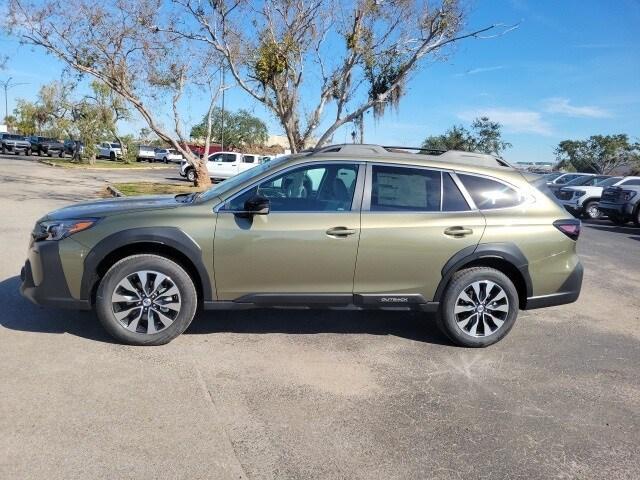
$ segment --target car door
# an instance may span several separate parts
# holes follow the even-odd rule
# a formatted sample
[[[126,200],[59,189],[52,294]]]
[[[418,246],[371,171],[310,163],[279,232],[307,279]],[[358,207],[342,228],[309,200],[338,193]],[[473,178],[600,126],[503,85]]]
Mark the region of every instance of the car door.
[[[260,303],[351,303],[352,299],[354,273],[360,227],[360,211],[361,193],[364,181],[364,169],[359,162],[341,162],[337,161],[307,164],[289,167],[238,194],[217,208],[217,219],[214,242],[214,267],[218,300],[245,300]],[[244,202],[257,195],[269,198],[270,210],[269,214],[243,218],[237,212],[244,210]]]
[[[367,177],[361,219],[361,230],[354,285],[354,293],[361,296],[365,303],[380,303],[398,300],[421,303],[432,299],[441,278],[441,271],[449,259],[459,251],[477,244],[482,236],[485,226],[484,216],[477,210],[472,210],[455,174],[444,170],[392,164],[370,164],[367,168]]]

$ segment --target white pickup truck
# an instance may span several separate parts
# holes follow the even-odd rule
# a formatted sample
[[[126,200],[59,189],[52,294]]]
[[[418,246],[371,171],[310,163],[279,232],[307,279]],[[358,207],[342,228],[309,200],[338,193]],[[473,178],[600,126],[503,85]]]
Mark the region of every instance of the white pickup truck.
[[[262,162],[262,156],[255,154],[244,154],[236,152],[217,152],[208,156],[207,167],[211,178],[216,179],[224,180],[253,167]],[[191,165],[184,159],[180,166],[179,172],[182,177],[186,177],[191,182],[195,181],[195,171]]]

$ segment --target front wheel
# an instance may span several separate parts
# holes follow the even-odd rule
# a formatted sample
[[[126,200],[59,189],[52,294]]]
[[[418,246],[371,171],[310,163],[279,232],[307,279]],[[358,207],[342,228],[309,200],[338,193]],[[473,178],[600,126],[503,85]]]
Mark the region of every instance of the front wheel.
[[[636,211],[634,217],[633,216],[633,221],[636,226],[640,227],[640,204],[637,208],[636,206]]]
[[[164,157],[163,162],[166,164],[170,163],[169,162],[167,157]]]
[[[116,154],[113,152],[111,152],[109,157],[111,161],[115,161],[116,159]]]
[[[101,323],[112,336],[124,343],[134,345],[160,345],[168,343],[183,332],[190,324],[195,314],[197,305],[197,293],[193,281],[188,274],[181,266],[165,257],[149,254],[141,254],[124,258],[112,266],[102,279],[96,294],[96,312]]]
[[[456,344],[465,347],[485,347],[497,342],[506,336],[515,323],[519,308],[518,294],[516,288],[506,275],[496,269],[485,267],[475,267],[458,271],[452,278],[445,292],[438,315],[438,323],[443,332]]]
[[[196,178],[196,173],[194,169],[192,168],[187,171],[186,177],[189,182],[195,182]]]
[[[595,220],[602,218],[602,212],[598,208],[598,202],[594,201],[589,201],[584,207],[584,214],[587,218]]]

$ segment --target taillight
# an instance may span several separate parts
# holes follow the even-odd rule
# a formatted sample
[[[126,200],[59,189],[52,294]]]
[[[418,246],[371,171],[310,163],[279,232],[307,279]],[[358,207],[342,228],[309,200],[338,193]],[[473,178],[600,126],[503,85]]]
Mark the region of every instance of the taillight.
[[[554,221],[553,225],[559,230],[573,240],[577,240],[580,234],[581,228],[581,224],[580,220],[574,219],[566,219],[562,220],[558,220]]]

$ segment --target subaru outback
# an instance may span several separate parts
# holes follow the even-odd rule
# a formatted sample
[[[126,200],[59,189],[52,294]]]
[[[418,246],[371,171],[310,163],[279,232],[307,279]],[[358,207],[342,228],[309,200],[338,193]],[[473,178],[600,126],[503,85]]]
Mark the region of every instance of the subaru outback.
[[[575,250],[581,222],[569,216],[545,188],[543,177],[537,182],[493,156],[462,152],[419,151],[372,145],[338,145],[275,159],[246,171],[202,193],[103,200],[74,205],[51,212],[35,224],[22,276],[21,293],[37,304],[94,310],[107,331],[122,343],[153,346],[169,342],[187,328],[198,309],[210,310],[273,307],[415,310],[430,314],[453,343],[470,347],[488,346],[504,337],[514,325],[519,309],[531,309],[569,303],[579,298],[583,271]]]

